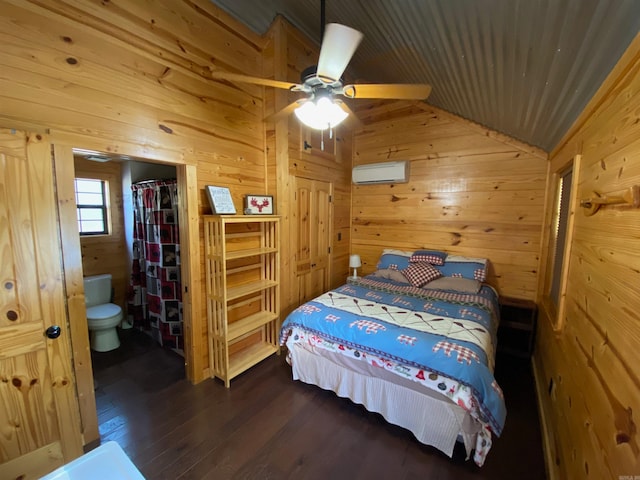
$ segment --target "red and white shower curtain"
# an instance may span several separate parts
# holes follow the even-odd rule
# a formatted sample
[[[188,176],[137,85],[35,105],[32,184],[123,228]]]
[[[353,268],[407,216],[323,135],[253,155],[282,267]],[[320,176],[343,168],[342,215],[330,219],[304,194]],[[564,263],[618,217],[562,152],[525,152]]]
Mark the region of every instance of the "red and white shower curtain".
[[[134,221],[133,262],[129,292],[128,313],[129,322],[136,328],[146,331],[162,345],[183,354],[183,330],[180,273],[180,252],[178,222],[178,205],[177,184],[175,180],[141,182],[132,185]]]

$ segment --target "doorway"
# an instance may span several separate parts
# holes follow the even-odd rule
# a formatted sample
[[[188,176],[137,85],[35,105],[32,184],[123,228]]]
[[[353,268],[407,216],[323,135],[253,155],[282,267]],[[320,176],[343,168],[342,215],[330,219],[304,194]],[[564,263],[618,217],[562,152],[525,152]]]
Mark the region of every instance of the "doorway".
[[[330,275],[332,208],[332,184],[324,181],[307,179],[302,177],[296,177],[293,192],[294,218],[297,225],[297,235],[295,239],[295,268],[297,299],[298,305],[303,303],[315,297],[328,290],[330,281]]]
[[[179,205],[177,193],[177,170],[175,166],[148,162],[141,159],[92,151],[74,150],[74,173],[83,276],[110,274],[112,281],[112,303],[122,308],[123,320],[116,328],[120,346],[107,351],[97,351],[91,337],[91,358],[98,427],[102,439],[122,435],[127,414],[122,394],[125,390],[128,401],[185,378],[180,275],[180,247],[178,223]],[[98,208],[80,209],[81,197],[104,209],[103,222],[92,219],[102,211]],[[78,189],[96,185],[102,194],[90,194]],[[158,258],[149,258],[156,253]]]
[[[177,192],[176,167],[118,155],[74,150],[74,174],[82,260],[83,276],[110,275],[113,295],[111,301],[123,311],[123,320],[117,328],[121,336],[130,328],[141,330],[155,339],[157,343],[184,356],[180,270],[179,198]],[[94,356],[107,352],[95,352],[96,348],[91,344]],[[95,188],[99,193],[84,193]],[[86,208],[85,202],[92,202],[91,208]]]
[[[92,369],[83,285],[83,262],[78,232],[74,184],[75,172],[74,153],[106,155],[99,150],[87,150],[70,145],[53,143],[54,163],[59,212],[59,222],[67,297],[68,315],[72,320],[70,328],[73,349],[74,369],[77,379],[77,393],[79,398],[85,444],[91,444],[99,439]],[[182,376],[195,383],[202,380],[206,373],[203,365],[207,359],[201,360],[206,344],[198,335],[194,336],[193,332],[201,332],[201,320],[192,316],[192,305],[198,305],[200,297],[199,282],[192,279],[199,279],[198,217],[188,213],[198,209],[198,194],[196,168],[193,164],[179,163],[179,159],[167,162],[134,157],[126,158],[147,163],[173,165],[176,173],[180,203],[179,221],[181,244],[181,265],[183,285],[183,322],[185,327],[184,344],[184,358],[181,362]],[[129,264],[126,246],[122,240],[119,251],[127,270]],[[125,200],[120,196],[119,203]]]

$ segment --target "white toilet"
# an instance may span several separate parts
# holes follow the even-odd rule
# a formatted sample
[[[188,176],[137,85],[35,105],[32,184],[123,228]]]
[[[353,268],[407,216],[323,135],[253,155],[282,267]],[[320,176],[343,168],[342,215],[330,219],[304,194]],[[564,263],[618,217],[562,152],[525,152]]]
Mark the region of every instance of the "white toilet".
[[[120,343],[116,329],[116,326],[121,322],[123,317],[121,307],[110,302],[111,298],[111,284],[112,276],[108,274],[97,275],[84,277],[84,287],[87,311],[88,328],[90,332],[90,344],[92,349],[99,352],[105,352],[113,350],[119,347]]]

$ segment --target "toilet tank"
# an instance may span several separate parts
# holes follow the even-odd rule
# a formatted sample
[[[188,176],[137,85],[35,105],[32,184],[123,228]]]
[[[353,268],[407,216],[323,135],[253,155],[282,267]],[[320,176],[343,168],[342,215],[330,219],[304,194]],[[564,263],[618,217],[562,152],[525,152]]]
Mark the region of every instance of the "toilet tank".
[[[88,276],[84,277],[84,288],[86,305],[89,307],[109,303],[111,302],[111,286],[112,274],[102,274],[100,275]]]

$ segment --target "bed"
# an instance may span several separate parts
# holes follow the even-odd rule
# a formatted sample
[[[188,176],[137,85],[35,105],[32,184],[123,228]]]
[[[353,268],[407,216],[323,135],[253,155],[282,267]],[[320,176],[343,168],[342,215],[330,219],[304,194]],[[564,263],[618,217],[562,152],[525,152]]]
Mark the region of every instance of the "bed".
[[[503,395],[493,375],[497,327],[499,319],[498,296],[494,289],[483,283],[486,278],[487,260],[454,256],[432,250],[404,251],[384,250],[373,274],[358,278],[350,278],[347,283],[300,306],[287,317],[280,332],[280,344],[286,346],[294,380],[316,385],[362,405],[369,411],[380,413],[388,422],[409,429],[419,441],[437,448],[451,457],[456,441],[463,442],[468,459],[472,454],[476,464],[482,466],[492,443],[492,434],[499,436],[503,429],[506,413]]]

